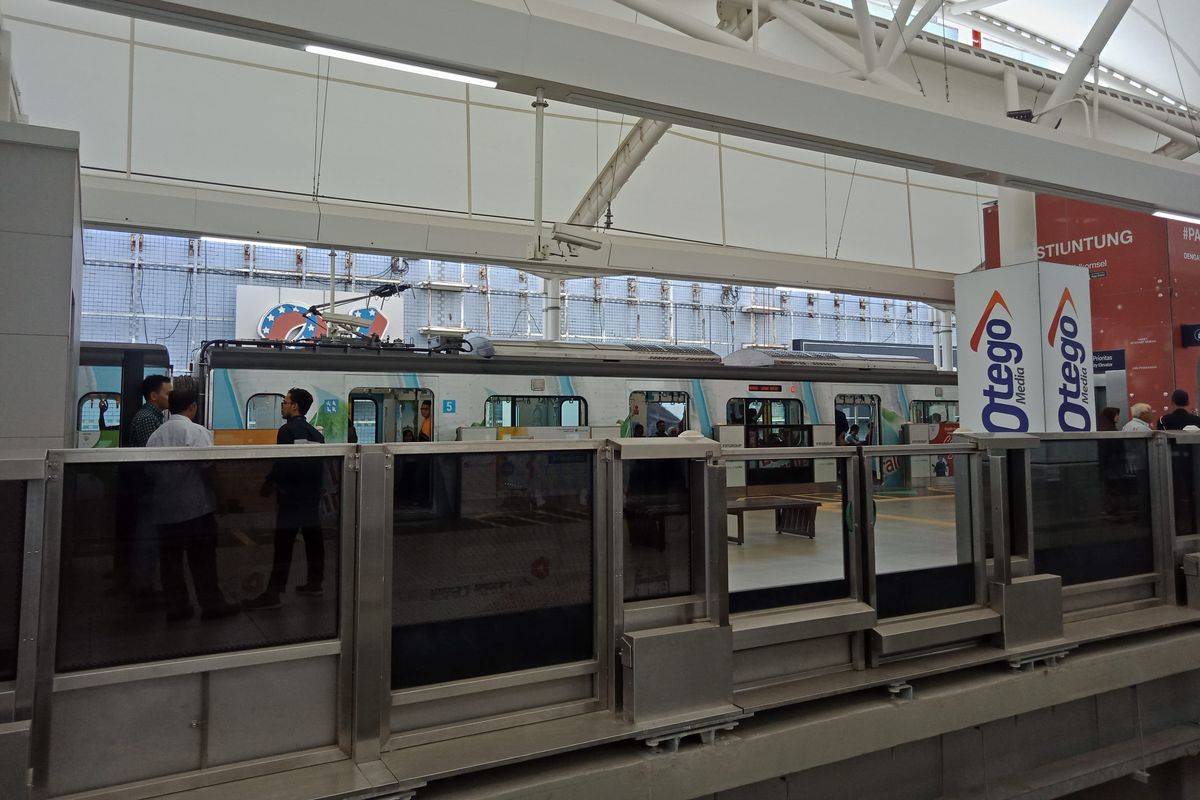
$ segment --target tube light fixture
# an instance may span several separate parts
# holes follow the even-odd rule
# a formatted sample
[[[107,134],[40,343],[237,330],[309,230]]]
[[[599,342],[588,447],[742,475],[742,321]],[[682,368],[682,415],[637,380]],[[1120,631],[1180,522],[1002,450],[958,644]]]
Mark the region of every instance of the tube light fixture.
[[[1172,212],[1160,211],[1153,212],[1154,217],[1162,218],[1186,223],[1196,225],[1200,225],[1200,218]]]
[[[270,247],[292,249],[304,249],[305,245],[290,244],[243,239],[225,238],[221,237],[203,236],[201,240],[207,243],[234,244],[235,245],[252,245],[258,247]]]
[[[496,88],[496,81],[480,77],[416,65],[403,62],[315,45],[308,45],[304,48],[307,53],[326,56],[389,69],[431,77],[445,79],[488,88]]]

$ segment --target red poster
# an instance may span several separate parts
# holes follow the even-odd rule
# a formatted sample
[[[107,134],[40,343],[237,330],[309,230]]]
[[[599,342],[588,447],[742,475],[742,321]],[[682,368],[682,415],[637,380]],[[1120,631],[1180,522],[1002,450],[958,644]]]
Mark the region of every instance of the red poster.
[[[1125,350],[1128,396],[1125,407],[1135,402],[1147,402],[1165,413],[1175,381],[1172,304],[1165,221],[1145,214],[1041,194],[1036,200],[1039,260],[1083,266],[1091,273],[1094,350]],[[1109,397],[1109,402],[1116,405],[1119,399]]]
[[[1168,221],[1166,225],[1169,256],[1170,294],[1173,322],[1170,333],[1175,357],[1175,378],[1178,387],[1187,390],[1191,395],[1194,405],[1200,397],[1200,378],[1197,373],[1200,362],[1200,347],[1183,348],[1180,333],[1180,325],[1200,323],[1200,227],[1180,222]]]

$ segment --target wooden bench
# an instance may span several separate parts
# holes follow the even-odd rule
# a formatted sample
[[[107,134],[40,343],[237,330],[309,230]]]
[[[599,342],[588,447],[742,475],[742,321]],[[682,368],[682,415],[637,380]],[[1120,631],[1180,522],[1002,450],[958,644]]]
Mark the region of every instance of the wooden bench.
[[[744,514],[749,511],[766,510],[775,510],[775,526],[778,534],[799,535],[815,539],[815,521],[820,502],[799,497],[782,495],[756,495],[750,496],[730,494],[727,498],[727,514],[737,517],[737,536],[727,536],[729,541],[741,545],[745,543]]]

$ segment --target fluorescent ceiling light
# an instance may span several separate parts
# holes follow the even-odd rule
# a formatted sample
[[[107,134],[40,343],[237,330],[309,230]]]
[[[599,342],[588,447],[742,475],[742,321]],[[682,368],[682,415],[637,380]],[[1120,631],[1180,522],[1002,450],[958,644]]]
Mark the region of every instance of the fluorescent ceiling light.
[[[1160,96],[1158,92],[1153,89],[1149,88],[1146,88],[1146,92],[1150,95],[1154,97],[1158,97]]]
[[[496,88],[496,81],[469,75],[425,67],[377,57],[315,45],[306,45],[305,52],[321,55],[389,69],[431,77],[445,79],[490,88]]]
[[[1132,87],[1140,89],[1144,87],[1138,82],[1131,79],[1130,80],[1129,82]]]
[[[1161,218],[1183,222],[1195,225],[1200,225],[1200,218],[1166,211],[1154,211],[1153,216]]]
[[[1058,45],[1052,43],[1050,46],[1052,50],[1056,51],[1057,52],[1062,52],[1062,48]]]
[[[291,249],[304,249],[305,245],[290,244],[260,241],[217,237],[203,236],[201,238],[203,242],[212,243],[243,245],[250,245],[262,247],[271,247]]]

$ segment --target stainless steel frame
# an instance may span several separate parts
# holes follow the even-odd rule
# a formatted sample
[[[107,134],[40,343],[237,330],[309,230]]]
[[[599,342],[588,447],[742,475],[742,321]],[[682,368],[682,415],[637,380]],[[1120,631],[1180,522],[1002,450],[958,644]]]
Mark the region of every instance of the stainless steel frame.
[[[352,684],[351,660],[343,656],[343,638],[353,630],[349,624],[354,606],[352,565],[355,545],[357,482],[357,447],[336,445],[312,445],[292,448],[274,446],[246,447],[51,451],[47,457],[40,574],[36,677],[34,681],[31,760],[32,776],[31,798],[48,798],[52,711],[55,694],[182,675],[201,675],[202,702],[208,704],[208,676],[217,671],[303,660],[338,656],[336,738],[343,746],[279,755],[211,767],[207,766],[207,733],[200,738],[200,770],[84,792],[79,797],[146,797],[228,781],[234,777],[251,777],[344,758],[350,720],[340,710],[344,708],[343,693]],[[307,458],[340,456],[342,463],[339,587],[339,639],[129,665],[57,676],[55,672],[64,469],[69,464]]]
[[[383,602],[380,612],[383,619],[381,717],[382,752],[573,715],[586,713],[609,707],[613,691],[612,663],[615,643],[608,635],[609,588],[608,584],[610,548],[606,534],[610,527],[606,498],[610,498],[608,470],[604,461],[613,448],[607,440],[549,441],[509,440],[493,442],[458,442],[375,445],[363,448],[364,467],[375,473],[376,453],[386,456],[384,485],[371,490],[376,495],[386,495],[382,507],[371,512],[377,520],[381,509],[384,514],[382,558]],[[555,451],[593,452],[593,603],[598,615],[594,625],[593,656],[590,660],[393,691],[390,687],[392,567],[394,557],[391,524],[392,464],[395,457],[410,455],[441,455],[526,452],[537,453]],[[398,732],[391,727],[392,710],[443,700],[462,706],[452,723]],[[532,688],[590,674],[590,696],[548,706],[538,699]],[[488,692],[508,692],[519,709],[499,713],[474,714],[478,696]],[[529,705],[523,705],[519,697],[529,694]],[[378,623],[373,621],[367,624],[374,630]]]

